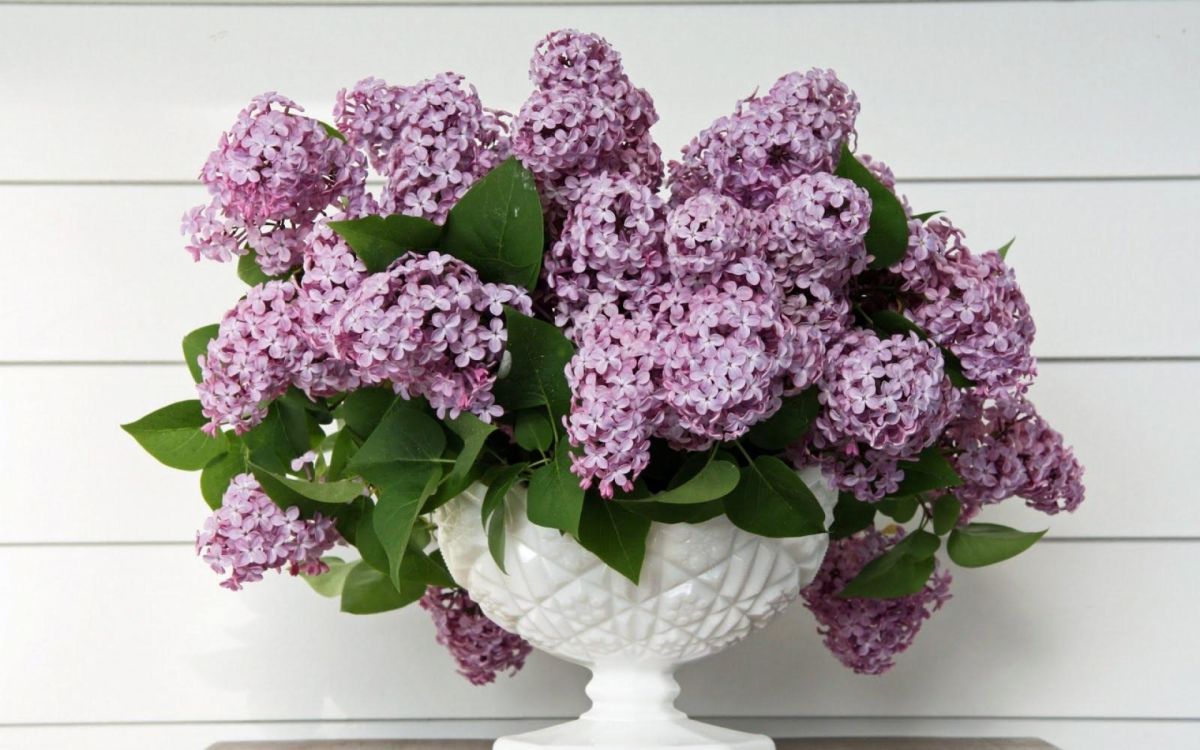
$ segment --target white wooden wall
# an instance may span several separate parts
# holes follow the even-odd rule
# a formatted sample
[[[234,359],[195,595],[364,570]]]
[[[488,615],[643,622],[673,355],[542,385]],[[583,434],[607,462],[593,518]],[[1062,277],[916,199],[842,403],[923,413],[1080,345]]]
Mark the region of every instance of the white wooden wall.
[[[491,736],[582,709],[582,672],[536,655],[523,675],[496,688],[474,689],[455,676],[420,610],[354,619],[289,578],[274,578],[233,595],[193,556],[189,539],[205,513],[192,476],[157,467],[116,425],[190,393],[176,345],[181,333],[216,319],[240,291],[229,267],[191,264],[176,233],[180,213],[202,196],[191,180],[220,132],[252,94],[278,88],[326,117],[336,89],[371,74],[406,83],[449,68],[466,73],[491,105],[516,108],[527,92],[525,66],[531,46],[548,29],[569,25],[604,33],[622,50],[630,75],[653,92],[663,118],[656,135],[669,153],[749,91],[792,69],[832,66],[862,95],[861,145],[892,163],[917,207],[949,210],[977,245],[993,247],[1017,234],[1011,257],[1037,316],[1043,374],[1034,395],[1088,465],[1089,501],[1075,517],[1054,519],[1048,539],[1009,565],[960,575],[955,598],[890,675],[878,679],[848,675],[822,650],[807,612],[797,607],[745,645],[683,671],[685,709],[732,724],[782,734],[1040,735],[1070,750],[1200,748],[1200,649],[1197,645],[1200,506],[1195,477],[1200,406],[1200,247],[1195,228],[1200,204],[1200,1],[710,4],[411,4],[31,3],[0,1],[0,565],[0,748],[195,748],[232,738]],[[1043,521],[1017,509],[1006,518],[1030,528]]]

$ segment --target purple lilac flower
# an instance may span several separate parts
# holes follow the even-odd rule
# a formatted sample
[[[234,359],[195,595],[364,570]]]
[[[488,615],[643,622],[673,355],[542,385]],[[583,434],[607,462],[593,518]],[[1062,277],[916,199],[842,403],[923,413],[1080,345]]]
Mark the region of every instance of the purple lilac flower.
[[[217,337],[210,341],[202,363],[202,380],[197,386],[203,414],[211,420],[204,430],[213,435],[222,424],[231,426],[240,434],[257,424],[266,416],[266,405],[287,390],[300,357],[307,347],[297,320],[299,309],[294,303],[297,291],[293,282],[271,281],[253,288],[222,320]]]
[[[894,666],[895,657],[910,646],[923,624],[951,598],[949,587],[952,579],[950,573],[937,569],[921,591],[904,597],[887,599],[839,598],[839,594],[867,563],[884,553],[903,538],[903,531],[888,535],[869,529],[849,538],[831,541],[817,578],[801,592],[806,605],[813,613],[826,646],[842,664],[860,674],[880,675]]]
[[[671,268],[677,277],[719,274],[725,267],[752,250],[751,246],[753,217],[733,199],[710,191],[704,191],[693,196],[669,211],[666,223],[666,253]]]
[[[828,351],[826,370],[820,386],[820,402],[825,407],[815,423],[821,438],[831,446],[852,446],[858,443],[894,457],[911,456],[933,443],[955,412],[959,395],[945,375],[942,354],[936,346],[911,333],[882,339],[871,331],[859,330],[848,333]]]
[[[328,326],[350,292],[354,290],[368,274],[367,268],[341,236],[335,233],[324,220],[314,227],[306,241],[303,263],[303,274],[299,287],[298,304],[302,314],[303,330],[314,350],[332,354],[332,342]]]
[[[1063,437],[1038,414],[1032,403],[1022,397],[1005,397],[984,403],[977,397],[967,400],[969,405],[946,433],[957,449],[955,467],[965,484],[954,491],[964,505],[964,517],[970,518],[984,505],[998,502],[1014,495],[1026,498],[1028,506],[1049,514],[1075,510],[1084,499],[1083,469],[1070,448],[1064,445]]]
[[[201,358],[202,378],[197,387],[203,414],[211,421],[203,428],[212,435],[223,425],[231,426],[239,435],[254,427],[265,417],[269,403],[295,384],[311,397],[327,396],[357,388],[359,381],[346,364],[311,346],[314,336],[306,330],[304,306],[296,284],[291,281],[271,281],[252,288],[238,304],[224,316],[215,339],[209,342],[205,356]]]
[[[655,427],[662,419],[655,360],[657,352],[653,322],[646,315],[626,316],[613,304],[599,303],[575,329],[576,352],[565,371],[573,395],[571,409],[566,421],[567,434],[572,444],[580,448],[580,452],[572,455],[572,471],[581,478],[580,486],[587,488],[596,480],[602,497],[613,497],[614,487],[630,490],[636,477],[649,463],[650,439]]]
[[[290,100],[272,92],[256,97],[247,108],[241,111],[233,127],[222,138],[204,166],[200,177],[213,197],[209,205],[192,209],[184,216],[183,231],[191,237],[187,248],[193,256],[227,261],[231,255],[244,255],[247,245],[255,250],[265,273],[280,274],[298,264],[302,237],[323,210],[340,199],[355,199],[365,191],[366,169],[360,154],[348,145],[327,133],[320,122],[300,114],[304,110]]]
[[[575,316],[597,301],[624,304],[644,294],[658,282],[665,264],[663,237],[665,226],[663,203],[648,187],[628,178],[604,174],[590,180],[566,220],[561,235],[545,259],[547,284],[556,297],[555,318],[558,325],[567,326]]]
[[[436,640],[449,651],[457,663],[459,673],[475,686],[493,683],[497,675],[503,672],[514,674],[521,669],[532,650],[531,645],[519,636],[508,632],[487,618],[465,590],[430,587],[420,601],[420,606],[430,613],[437,631]]]
[[[331,520],[315,513],[312,519],[300,519],[298,507],[282,510],[264,492],[251,474],[239,474],[233,478],[222,499],[222,506],[207,519],[202,530],[197,533],[196,551],[216,572],[223,575],[228,571],[229,576],[220,586],[239,591],[244,583],[260,581],[267,570],[282,570],[286,565],[291,574],[319,575],[329,570],[320,557],[341,540]]]
[[[866,191],[848,180],[825,173],[799,176],[780,188],[773,203],[763,214],[760,238],[763,254],[776,270],[780,283],[791,290],[804,290],[815,299],[827,299],[845,287],[850,278],[865,271],[868,258],[863,240],[867,230],[871,209],[871,201]]]
[[[936,218],[924,224],[916,220],[910,222],[909,254],[891,270],[903,278],[903,290],[919,295],[920,300],[907,314],[940,345],[949,348],[961,361],[964,375],[992,395],[1023,393],[1036,374],[1036,363],[1030,351],[1036,330],[1028,306],[1011,270],[995,252],[973,255],[963,243],[963,233],[942,218]]]
[[[335,113],[336,122],[353,144],[368,151],[373,168],[388,180],[379,201],[382,212],[421,216],[441,224],[450,210],[472,184],[509,154],[506,113],[484,108],[474,87],[467,84],[462,76],[447,72],[408,87],[396,87],[374,78],[364,79],[351,89],[339,92]]]
[[[604,87],[625,80],[620,54],[603,38],[594,34],[582,33],[573,29],[562,29],[550,33],[537,44],[530,66],[530,78],[538,89]]]
[[[653,191],[659,187],[663,173],[661,152],[648,133],[658,117],[651,98],[645,90],[635,87],[622,70],[619,54],[601,36],[569,30],[554,31],[539,43],[531,63],[531,78],[537,87],[513,121],[512,151],[536,176],[552,236],[557,236],[558,224],[578,201],[588,180],[607,173],[640,183]]]
[[[468,410],[487,422],[502,413],[491,392],[507,337],[503,321],[503,305],[510,305],[527,314],[531,313],[530,300],[524,291],[511,285],[483,283],[473,268],[452,257],[432,250],[427,255],[409,253],[396,260],[387,271],[367,276],[350,292],[330,323],[334,348],[339,358],[353,365],[353,372],[366,385],[389,381],[404,397],[425,396],[442,419]]]
[[[671,415],[670,423],[692,438],[686,442],[730,441],[743,435],[752,425],[776,412],[781,405],[794,355],[794,328],[778,308],[778,292],[769,270],[762,261],[751,256],[732,265],[720,281],[694,290],[674,289],[657,313],[656,326],[660,332],[657,348],[662,368],[662,397]]]
[[[856,96],[830,71],[814,69],[804,74],[792,73],[780,78],[766,95],[743,100],[732,115],[718,119],[684,149],[681,161],[670,164],[673,201],[683,200],[704,186],[734,197],[747,208],[762,209],[773,203],[779,189],[801,175],[833,171],[843,143],[852,138],[859,107]]]

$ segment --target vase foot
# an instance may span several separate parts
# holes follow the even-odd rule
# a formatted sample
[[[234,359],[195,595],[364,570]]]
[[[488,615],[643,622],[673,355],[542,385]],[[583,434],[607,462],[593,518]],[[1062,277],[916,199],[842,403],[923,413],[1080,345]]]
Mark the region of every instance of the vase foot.
[[[775,746],[772,740],[765,736],[740,732],[684,718],[643,721],[608,721],[583,718],[577,720],[523,734],[497,739],[494,750],[649,750],[669,749],[674,750],[774,750]]]

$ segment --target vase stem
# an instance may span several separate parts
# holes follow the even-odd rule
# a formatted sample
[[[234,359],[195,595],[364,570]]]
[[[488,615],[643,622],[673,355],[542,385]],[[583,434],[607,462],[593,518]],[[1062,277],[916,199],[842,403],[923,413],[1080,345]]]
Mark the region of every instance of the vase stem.
[[[641,664],[626,662],[602,662],[591,666],[593,676],[585,690],[594,705],[583,715],[584,719],[613,722],[663,720],[685,718],[685,714],[674,707],[674,702],[680,692],[680,687],[674,676],[674,664]]]

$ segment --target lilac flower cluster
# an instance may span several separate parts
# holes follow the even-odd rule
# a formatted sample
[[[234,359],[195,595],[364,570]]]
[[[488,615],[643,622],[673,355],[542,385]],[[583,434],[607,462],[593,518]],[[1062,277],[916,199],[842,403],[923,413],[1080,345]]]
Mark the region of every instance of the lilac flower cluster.
[[[815,424],[814,446],[836,456],[856,456],[866,451],[866,466],[851,466],[848,472],[836,458],[830,466],[840,488],[854,491],[863,499],[879,499],[896,487],[903,474],[892,462],[915,455],[935,442],[956,412],[960,394],[945,375],[943,355],[937,347],[911,333],[882,339],[872,331],[852,331],[836,342],[827,353],[827,365],[819,387],[819,400],[824,408]],[[880,478],[863,482],[867,465],[879,472]]]
[[[651,189],[631,178],[602,174],[586,183],[565,221],[559,238],[545,259],[545,278],[555,298],[555,323],[565,328],[587,308],[616,302],[626,309],[636,309],[642,297],[659,283],[665,260],[662,243],[664,225],[663,202]]]
[[[358,152],[327,132],[320,122],[300,114],[304,110],[289,99],[272,92],[255,98],[221,140],[204,165],[200,178],[213,196],[209,204],[191,209],[184,215],[183,232],[191,237],[187,248],[197,261],[201,256],[223,262],[252,248],[263,271],[271,275],[285,272],[298,264],[302,252],[303,238],[323,211],[340,200],[357,201],[365,192],[366,166]]]
[[[964,375],[989,394],[1024,392],[1036,374],[1036,364],[1030,350],[1036,330],[1030,311],[1013,273],[996,252],[973,255],[963,243],[963,234],[945,219],[936,218],[925,224],[917,220],[910,221],[910,247],[905,259],[891,269],[903,279],[903,290],[914,293],[919,297],[909,314],[937,343],[953,352],[961,361]]]
[[[765,96],[749,98],[740,102],[732,115],[719,119],[699,135],[684,149],[681,162],[671,162],[671,184],[676,198],[685,198],[705,188],[710,188],[734,198],[747,208],[762,209],[775,202],[778,190],[799,176],[833,171],[842,145],[852,138],[859,105],[855,94],[830,71],[814,69],[803,74],[792,73],[780,78]]]
[[[802,591],[803,600],[817,620],[825,644],[843,665],[860,674],[879,675],[893,666],[895,657],[910,646],[925,621],[951,598],[949,591],[951,577],[948,572],[936,570],[921,591],[907,596],[889,599],[839,598],[839,594],[867,563],[880,556],[903,538],[902,529],[890,535],[869,529],[845,539],[831,541],[829,549],[815,580]]]
[[[352,146],[366,150],[372,168],[388,180],[378,204],[382,212],[421,216],[441,224],[449,210],[475,181],[509,155],[507,114],[483,107],[476,90],[458,74],[443,73],[410,87],[390,86],[380,79],[368,78],[338,93],[334,114],[337,125]]]
[[[986,403],[974,398],[947,433],[956,450],[955,467],[965,483],[954,492],[964,505],[964,517],[971,518],[984,505],[998,502],[1015,495],[1025,498],[1029,506],[1049,514],[1075,510],[1083,500],[1082,467],[1057,431],[1050,427],[1025,397],[1003,397]]]
[[[364,384],[390,382],[404,397],[425,396],[441,418],[456,417],[465,410],[489,421],[502,413],[491,392],[507,337],[502,317],[504,305],[510,305],[527,314],[532,311],[526,292],[514,286],[481,282],[473,268],[452,257],[433,251],[425,255],[410,253],[399,258],[385,272],[364,278],[348,295],[329,325],[336,357],[350,364]]]
[[[649,94],[633,85],[624,71],[619,54],[601,36],[562,29],[548,35],[537,45],[529,74],[536,88],[514,119],[512,131],[512,150],[535,175],[549,215],[551,232],[557,232],[557,223],[581,198],[581,192],[590,178],[608,172],[655,190],[660,186],[663,173],[661,152],[648,133],[658,117]]]
[[[507,671],[511,675],[523,668],[526,659],[532,650],[531,645],[522,638],[503,629],[487,617],[464,589],[430,587],[420,601],[420,606],[429,612],[437,632],[436,641],[447,648],[456,661],[459,673],[474,685],[484,685],[494,682],[497,675]]]
[[[320,575],[329,569],[320,557],[339,542],[340,538],[331,520],[316,513],[312,519],[300,519],[298,508],[281,509],[262,490],[251,474],[240,474],[233,478],[222,499],[222,506],[207,519],[196,540],[196,552],[219,574],[229,573],[229,577],[220,584],[232,590],[240,590],[244,583],[260,581],[267,570],[281,570],[286,566],[291,574]]]

